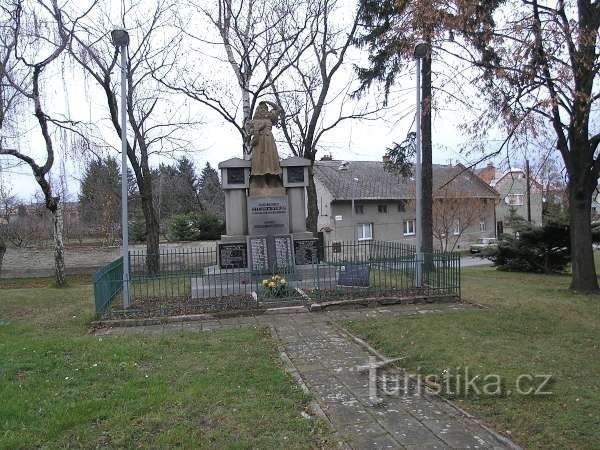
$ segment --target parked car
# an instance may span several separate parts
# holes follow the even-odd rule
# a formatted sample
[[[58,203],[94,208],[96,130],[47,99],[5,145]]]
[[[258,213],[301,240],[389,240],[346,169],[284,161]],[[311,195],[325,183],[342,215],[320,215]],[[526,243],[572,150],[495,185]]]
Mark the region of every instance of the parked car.
[[[470,246],[470,253],[475,254],[480,253],[484,250],[496,248],[498,244],[496,238],[479,238],[477,243]]]

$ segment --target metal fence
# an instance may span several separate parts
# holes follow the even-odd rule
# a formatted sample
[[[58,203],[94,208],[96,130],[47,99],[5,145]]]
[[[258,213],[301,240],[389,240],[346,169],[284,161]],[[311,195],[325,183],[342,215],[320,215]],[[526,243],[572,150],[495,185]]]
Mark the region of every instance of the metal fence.
[[[99,271],[94,278],[97,316],[106,318],[143,317],[191,314],[218,310],[249,309],[278,305],[295,305],[346,298],[460,296],[460,257],[455,254],[439,252],[417,257],[413,246],[395,242],[366,241],[332,243],[318,248],[319,259],[308,264],[291,266],[266,273],[256,273],[246,268],[224,269],[217,266],[217,249],[177,250],[166,251],[154,256],[159,261],[160,273],[152,276],[147,271],[147,254],[131,253],[129,290],[131,307],[124,309],[119,295],[123,280],[117,266],[122,270],[122,261],[117,260]],[[423,274],[420,287],[415,283],[417,268]]]
[[[103,314],[109,307],[114,298],[121,292],[123,284],[123,258],[121,257],[116,260],[99,269],[93,276],[95,309],[97,315]]]

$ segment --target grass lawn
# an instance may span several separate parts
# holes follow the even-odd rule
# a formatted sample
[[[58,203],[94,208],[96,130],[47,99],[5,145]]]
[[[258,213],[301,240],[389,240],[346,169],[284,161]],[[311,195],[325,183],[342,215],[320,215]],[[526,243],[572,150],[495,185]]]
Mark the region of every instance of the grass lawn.
[[[412,373],[439,374],[446,369],[455,374],[457,367],[469,369],[471,374],[499,374],[508,390],[512,385],[514,394],[491,397],[470,395],[462,395],[454,398],[458,405],[480,417],[501,432],[510,433],[515,441],[528,448],[600,448],[600,296],[575,295],[568,291],[569,277],[499,272],[491,268],[468,268],[463,271],[463,298],[490,307],[489,309],[435,316],[429,315],[411,318],[355,321],[349,324],[350,329],[390,357],[408,356],[401,364]],[[552,374],[551,396],[525,396],[514,393],[517,376],[524,374]]]
[[[63,289],[48,287],[50,281],[4,282],[0,294],[0,448],[132,447],[257,448],[312,448],[329,446],[330,434],[320,420],[303,418],[301,414],[309,399],[290,380],[280,367],[274,343],[263,330],[245,329],[201,333],[181,332],[161,336],[99,337],[88,335],[87,326],[92,316],[91,286],[76,279],[71,287]]]

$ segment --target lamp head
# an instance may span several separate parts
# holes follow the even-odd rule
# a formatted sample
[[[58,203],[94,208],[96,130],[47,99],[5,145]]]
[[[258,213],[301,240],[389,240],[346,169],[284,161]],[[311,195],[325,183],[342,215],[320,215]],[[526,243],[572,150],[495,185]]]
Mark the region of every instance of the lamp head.
[[[430,45],[426,42],[422,41],[418,41],[414,48],[414,53],[413,53],[415,58],[424,58],[429,54],[430,50]]]
[[[124,29],[115,29],[111,31],[111,36],[113,44],[117,47],[121,47],[126,46],[129,44],[129,36],[128,32]]]

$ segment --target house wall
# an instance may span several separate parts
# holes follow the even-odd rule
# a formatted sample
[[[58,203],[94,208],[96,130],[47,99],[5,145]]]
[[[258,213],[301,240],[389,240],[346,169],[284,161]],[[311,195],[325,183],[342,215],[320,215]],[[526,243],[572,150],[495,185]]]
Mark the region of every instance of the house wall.
[[[400,211],[398,205],[404,202],[398,201],[356,201],[355,205],[362,205],[363,212],[355,214],[352,220],[351,201],[332,201],[329,208],[323,208],[323,212],[327,211],[330,215],[320,214],[320,229],[330,229],[324,232],[324,238],[326,243],[338,241],[352,241],[354,237],[352,221],[356,224],[372,224],[372,239],[387,241],[399,241],[415,245],[415,235],[404,235],[404,220],[415,220],[416,215],[414,207],[410,208],[410,203],[404,203],[405,211]],[[482,198],[482,217],[486,224],[486,230],[481,233],[479,219],[462,232],[454,249],[456,251],[465,249],[481,237],[495,237],[495,222],[494,215],[495,201],[491,198],[485,202]],[[387,213],[379,212],[378,205],[387,205]],[[438,239],[434,238],[434,247],[439,249],[443,247]],[[457,238],[453,234],[448,240],[451,248]]]
[[[509,220],[511,206],[507,203],[506,199],[509,194],[522,194],[523,204],[513,206],[516,213],[525,220],[527,219],[527,184],[525,175],[521,172],[516,172],[512,177],[510,173],[499,180],[494,187],[500,194],[500,198],[496,208],[496,220],[502,222],[505,233],[512,233]],[[543,194],[539,188],[532,186],[530,195],[531,199],[531,213],[532,225],[542,226],[543,204]]]

